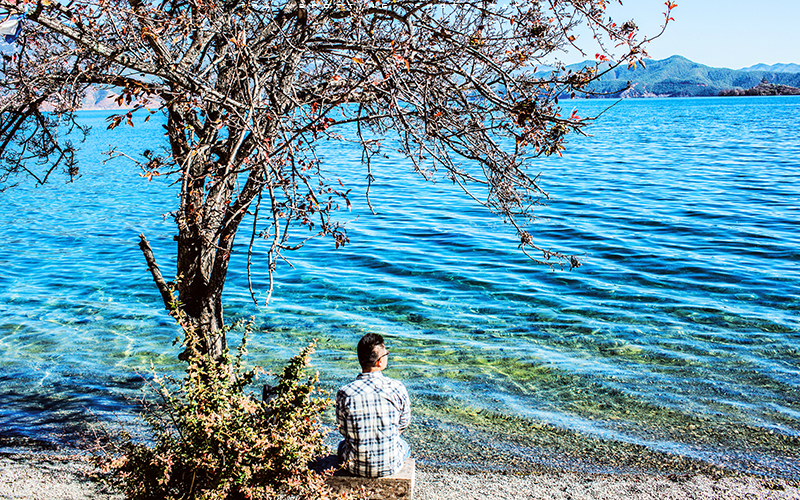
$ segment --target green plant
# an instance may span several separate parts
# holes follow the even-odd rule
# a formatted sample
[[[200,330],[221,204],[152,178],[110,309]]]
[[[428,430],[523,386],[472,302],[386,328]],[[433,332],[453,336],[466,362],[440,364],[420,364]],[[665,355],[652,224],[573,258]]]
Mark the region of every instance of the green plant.
[[[264,401],[247,390],[263,371],[259,368],[246,369],[241,361],[246,352],[247,332],[233,360],[228,354],[217,360],[205,355],[190,355],[185,377],[181,380],[156,378],[151,387],[160,394],[160,403],[147,403],[142,416],[152,434],[152,440],[138,439],[127,433],[103,446],[97,460],[104,470],[110,472],[111,481],[131,499],[254,499],[290,496],[305,498],[331,498],[324,476],[308,468],[309,462],[328,451],[323,441],[325,432],[319,416],[331,402],[318,387],[318,375],[306,376],[305,369],[315,346],[313,342],[290,360],[279,375],[271,396]]]

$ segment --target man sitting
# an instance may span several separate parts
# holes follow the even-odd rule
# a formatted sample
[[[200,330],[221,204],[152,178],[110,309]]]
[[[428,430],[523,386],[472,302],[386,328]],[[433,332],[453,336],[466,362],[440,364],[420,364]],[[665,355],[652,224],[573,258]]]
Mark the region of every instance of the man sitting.
[[[410,454],[410,448],[407,442],[400,438],[400,434],[409,426],[411,414],[408,394],[402,382],[383,376],[382,372],[388,365],[388,352],[381,335],[371,333],[364,336],[358,343],[357,352],[362,371],[355,380],[340,389],[336,397],[336,412],[338,429],[344,438],[338,449],[339,461],[344,464],[351,474],[366,477],[382,477],[392,475],[401,469],[404,461]]]

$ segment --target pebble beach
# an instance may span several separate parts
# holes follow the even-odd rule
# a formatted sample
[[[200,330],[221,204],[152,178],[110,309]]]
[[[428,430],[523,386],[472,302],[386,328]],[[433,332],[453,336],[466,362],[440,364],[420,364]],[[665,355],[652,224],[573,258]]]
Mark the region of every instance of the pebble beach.
[[[522,475],[492,472],[466,472],[418,465],[414,495],[415,500],[551,499],[556,500],[640,499],[667,500],[739,500],[800,499],[800,482],[792,480],[745,476],[715,478],[704,475],[685,476],[667,475],[590,474],[577,472],[541,473]],[[0,499],[51,500],[123,500],[123,495],[105,488],[102,484],[90,478],[94,470],[85,457],[74,455],[49,455],[17,453],[0,455]]]

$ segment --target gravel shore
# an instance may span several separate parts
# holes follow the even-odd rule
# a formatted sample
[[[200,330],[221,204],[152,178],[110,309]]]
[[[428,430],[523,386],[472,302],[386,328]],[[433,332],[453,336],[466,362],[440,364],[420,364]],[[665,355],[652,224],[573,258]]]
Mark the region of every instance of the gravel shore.
[[[0,456],[0,499],[54,500],[123,500],[125,496],[108,491],[100,484],[90,479],[89,474],[95,470],[86,459],[78,456],[62,455],[43,455],[12,454]]]
[[[552,473],[521,476],[492,473],[478,473],[473,475],[443,471],[425,471],[417,475],[416,500],[536,499],[540,500],[685,500],[745,500],[800,499],[800,489],[796,483],[790,484],[786,481],[748,477],[728,477],[717,479],[701,475],[689,477],[642,475],[620,475],[569,473]]]
[[[417,465],[415,500],[523,499],[586,500],[610,499],[641,500],[704,500],[708,499],[743,500],[800,499],[800,486],[799,482],[780,479],[749,477],[725,477],[717,479],[702,475],[686,476],[586,474],[569,472],[522,475],[484,472],[471,473],[450,471]],[[123,500],[123,496],[107,490],[101,485],[89,479],[88,475],[93,469],[86,459],[79,456],[11,454],[0,456],[0,499],[60,500]]]

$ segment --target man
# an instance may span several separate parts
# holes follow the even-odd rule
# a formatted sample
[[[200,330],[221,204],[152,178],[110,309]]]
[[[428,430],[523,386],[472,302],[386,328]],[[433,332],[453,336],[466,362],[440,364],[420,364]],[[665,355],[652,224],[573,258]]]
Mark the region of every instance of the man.
[[[381,335],[371,333],[364,336],[358,343],[357,352],[362,371],[355,380],[340,389],[336,397],[336,411],[338,428],[344,439],[339,445],[339,459],[352,474],[365,477],[382,477],[391,475],[399,471],[410,452],[409,444],[399,436],[409,426],[411,414],[408,393],[402,383],[384,376],[381,372],[388,366],[388,352]]]

